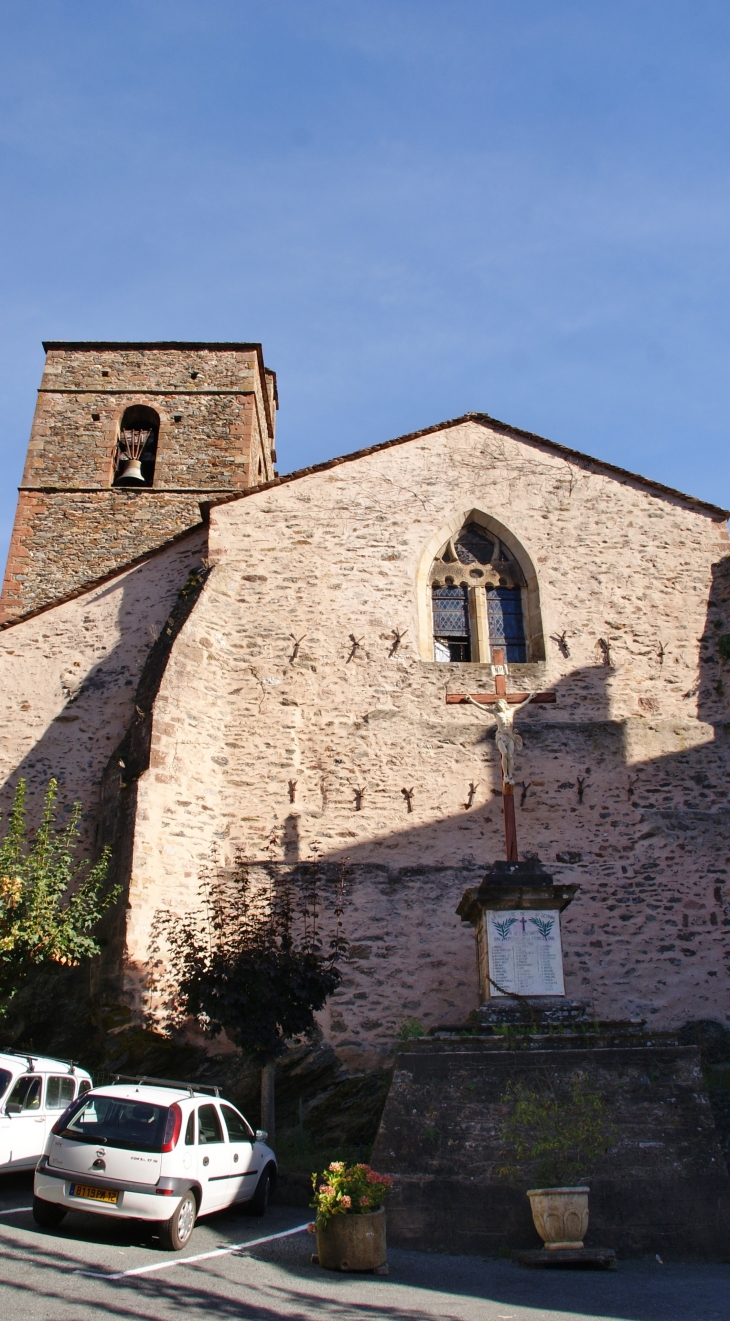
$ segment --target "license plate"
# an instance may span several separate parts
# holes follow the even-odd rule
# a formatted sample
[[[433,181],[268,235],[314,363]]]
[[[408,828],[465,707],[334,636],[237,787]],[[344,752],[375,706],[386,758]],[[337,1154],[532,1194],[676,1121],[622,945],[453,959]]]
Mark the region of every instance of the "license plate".
[[[118,1191],[106,1189],[80,1184],[73,1184],[70,1189],[71,1196],[113,1204],[117,1204],[119,1195]]]

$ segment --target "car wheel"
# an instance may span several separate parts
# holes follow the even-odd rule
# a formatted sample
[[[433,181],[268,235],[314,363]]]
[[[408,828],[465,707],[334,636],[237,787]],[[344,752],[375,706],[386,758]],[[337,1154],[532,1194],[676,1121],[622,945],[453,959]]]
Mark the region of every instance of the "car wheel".
[[[267,1167],[260,1177],[253,1197],[246,1207],[249,1214],[262,1217],[266,1211],[274,1182],[274,1177],[271,1167]]]
[[[191,1236],[194,1227],[197,1214],[197,1205],[195,1197],[192,1191],[188,1191],[182,1198],[171,1218],[160,1226],[160,1236],[163,1248],[176,1251],[185,1247]]]
[[[66,1215],[66,1208],[56,1203],[50,1203],[34,1195],[32,1209],[33,1218],[38,1225],[44,1228],[54,1228],[60,1224]]]

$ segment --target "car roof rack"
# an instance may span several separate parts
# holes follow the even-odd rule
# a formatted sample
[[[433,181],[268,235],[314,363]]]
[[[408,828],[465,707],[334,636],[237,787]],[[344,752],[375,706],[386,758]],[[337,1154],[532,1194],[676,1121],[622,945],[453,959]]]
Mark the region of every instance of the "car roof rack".
[[[77,1066],[76,1062],[61,1059],[54,1055],[47,1055],[41,1052],[26,1051],[8,1047],[4,1047],[0,1050],[0,1054],[4,1054],[26,1059],[30,1072],[34,1072],[33,1061],[44,1058],[51,1059],[56,1064],[63,1065],[67,1067],[72,1074]]]
[[[154,1077],[147,1075],[135,1075],[113,1074],[113,1082],[129,1082],[139,1084],[147,1084],[175,1088],[179,1090],[188,1090],[191,1096],[197,1093],[211,1093],[216,1097],[220,1097],[220,1085],[186,1082]]]

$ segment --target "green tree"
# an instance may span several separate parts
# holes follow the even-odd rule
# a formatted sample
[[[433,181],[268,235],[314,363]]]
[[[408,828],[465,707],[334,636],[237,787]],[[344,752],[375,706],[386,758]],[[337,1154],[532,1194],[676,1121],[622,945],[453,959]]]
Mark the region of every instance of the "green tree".
[[[110,855],[106,849],[95,866],[74,857],[78,845],[81,804],[75,802],[67,826],[56,828],[57,780],[51,779],[46,791],[41,822],[35,834],[30,838],[26,821],[26,781],[19,780],[9,816],[7,830],[0,844],[0,1015],[6,1011],[9,1002],[34,966],[49,962],[73,967],[96,954],[100,947],[93,931],[107,907],[119,896],[120,887],[105,888]]]
[[[213,1037],[223,1028],[232,1041],[261,1065],[261,1121],[273,1140],[275,1118],[273,1085],[275,1060],[291,1037],[311,1035],[315,1028],[314,1016],[339,984],[342,976],[338,963],[347,953],[341,929],[345,868],[340,869],[331,908],[332,936],[325,946],[320,934],[323,883],[319,863],[306,863],[280,873],[273,864],[253,870],[240,853],[229,870],[214,863],[201,873],[201,909],[183,915],[158,913],[156,927],[167,946],[171,987],[170,1026],[182,1025],[188,1016],[194,1017],[206,1035]]]

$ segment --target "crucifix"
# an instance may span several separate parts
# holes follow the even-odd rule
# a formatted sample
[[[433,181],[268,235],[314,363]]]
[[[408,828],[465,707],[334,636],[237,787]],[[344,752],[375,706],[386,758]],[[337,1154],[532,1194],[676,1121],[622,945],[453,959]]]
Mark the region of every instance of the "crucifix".
[[[505,835],[506,861],[518,861],[518,856],[514,802],[514,750],[522,747],[522,739],[514,729],[514,719],[518,710],[530,703],[554,703],[556,699],[555,691],[507,693],[506,682],[507,669],[504,649],[495,647],[493,651],[493,662],[492,669],[495,679],[495,692],[470,695],[448,693],[445,700],[449,704],[470,703],[480,707],[485,706],[494,708],[487,713],[497,721],[495,740],[500,753],[502,777],[502,799]]]

